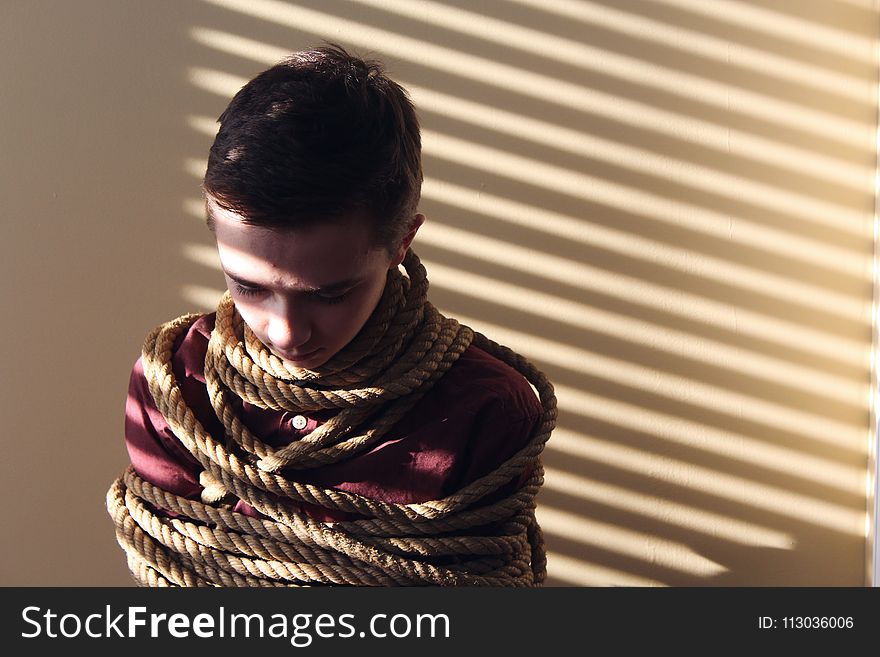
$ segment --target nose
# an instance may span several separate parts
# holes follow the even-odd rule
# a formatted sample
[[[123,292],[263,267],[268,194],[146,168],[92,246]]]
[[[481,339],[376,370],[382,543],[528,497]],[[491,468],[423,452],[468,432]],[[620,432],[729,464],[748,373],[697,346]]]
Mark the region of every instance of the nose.
[[[300,308],[295,307],[295,304],[285,302],[280,304],[269,316],[267,330],[267,336],[273,346],[282,351],[289,352],[299,351],[306,345],[311,337],[311,325],[308,315]]]

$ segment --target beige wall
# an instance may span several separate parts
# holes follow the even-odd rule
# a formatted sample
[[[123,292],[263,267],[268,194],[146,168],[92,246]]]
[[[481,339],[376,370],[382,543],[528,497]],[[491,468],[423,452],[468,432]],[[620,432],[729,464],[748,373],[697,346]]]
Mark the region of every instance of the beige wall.
[[[559,426],[546,451],[547,481],[538,507],[548,546],[550,585],[864,585],[869,376],[877,21],[875,0],[785,2],[725,0],[440,2],[80,1],[4,2],[0,8],[0,161],[4,455],[0,463],[6,519],[0,563],[0,585],[126,585],[130,582],[104,506],[104,492],[126,462],[121,428],[128,375],[146,332],[159,322],[210,303],[222,283],[197,212],[199,182],[213,121],[239,85],[288,51],[328,38],[379,56],[413,93],[423,121],[426,183],[422,208],[430,217],[415,246],[428,267],[435,304],[531,357],[558,386]]]

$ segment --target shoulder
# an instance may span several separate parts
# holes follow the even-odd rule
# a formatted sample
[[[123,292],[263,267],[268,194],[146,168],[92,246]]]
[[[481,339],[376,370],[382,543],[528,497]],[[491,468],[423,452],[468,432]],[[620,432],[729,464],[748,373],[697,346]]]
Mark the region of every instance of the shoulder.
[[[215,313],[210,313],[199,317],[178,335],[172,348],[171,367],[184,398],[202,421],[211,424],[211,419],[205,417],[204,409],[210,407],[205,386],[204,365],[208,342],[214,325]],[[127,406],[129,412],[137,410],[142,413],[156,414],[155,405],[145,376],[143,356],[139,356],[136,361],[131,373]],[[156,424],[160,424],[161,417],[155,417]]]
[[[196,379],[204,383],[204,365],[207,348],[216,318],[216,313],[212,312],[201,316],[188,327],[175,341],[172,361],[175,375],[179,380]]]
[[[145,373],[141,355],[132,368],[125,410],[125,443],[134,469],[148,481],[169,491],[188,497],[196,496],[200,488],[197,474],[201,466],[179,440],[154,401]],[[206,410],[210,408],[204,383],[204,358],[214,318],[206,315],[198,318],[178,336],[173,347],[172,368],[187,402],[202,423],[214,429]]]
[[[451,367],[435,387],[434,394],[455,402],[467,408],[479,409],[489,405],[498,407],[512,418],[519,417],[529,417],[541,414],[542,408],[535,391],[525,377],[510,365],[472,344]]]
[[[201,374],[203,370],[204,357],[207,351],[207,347],[214,325],[216,313],[201,315],[176,337],[172,350],[173,365],[176,371],[182,367],[190,371],[197,371]],[[137,358],[133,370],[133,374],[143,373],[142,354]]]
[[[447,477],[442,483],[442,494],[448,494],[496,469],[530,441],[545,412],[536,392],[526,378],[513,367],[478,347],[471,345],[405,419],[412,421],[415,435],[425,436],[423,447],[427,454],[439,451],[449,460]]]
[[[511,366],[472,344],[402,420],[398,427],[401,431],[444,435],[443,441],[449,446],[456,442],[462,442],[455,449],[462,449],[465,443],[476,434],[486,433],[499,436],[514,434],[527,436],[543,413],[543,407],[535,391],[526,378]]]

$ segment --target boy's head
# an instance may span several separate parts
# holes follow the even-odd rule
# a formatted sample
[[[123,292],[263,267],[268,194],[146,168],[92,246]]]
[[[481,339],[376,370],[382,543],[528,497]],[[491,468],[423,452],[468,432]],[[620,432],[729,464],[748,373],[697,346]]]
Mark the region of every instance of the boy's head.
[[[331,45],[296,53],[251,80],[234,97],[219,119],[220,127],[210,152],[204,183],[209,225],[213,228],[214,213],[218,208],[236,213],[244,223],[275,229],[296,229],[357,215],[369,222],[374,244],[393,252],[409,228],[419,200],[422,179],[419,126],[415,110],[405,90],[384,75],[381,65],[354,57],[338,46]]]
[[[404,90],[382,74],[380,65],[356,59],[335,45],[295,54],[255,78],[238,92],[220,118],[221,126],[211,150],[204,185],[209,225],[214,232],[226,282],[238,312],[257,337],[276,355],[300,368],[319,368],[354,338],[380,301],[389,269],[398,267],[425,216],[416,213],[422,179],[419,129],[415,111]]]

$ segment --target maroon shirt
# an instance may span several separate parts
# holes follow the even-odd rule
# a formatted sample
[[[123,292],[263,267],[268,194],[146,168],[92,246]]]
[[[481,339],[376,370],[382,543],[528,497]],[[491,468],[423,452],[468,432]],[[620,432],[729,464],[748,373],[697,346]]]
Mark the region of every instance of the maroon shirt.
[[[372,499],[405,504],[441,499],[496,468],[528,442],[544,411],[528,381],[511,367],[472,344],[423,398],[385,434],[379,443],[347,460],[313,469],[294,471],[287,476],[301,482],[359,494]],[[132,371],[126,407],[125,440],[133,467],[142,478],[167,491],[191,499],[198,499],[202,488],[197,477],[203,468],[178,440],[155,405],[144,376],[142,362],[139,358]],[[194,414],[215,439],[223,436],[223,429],[212,408],[205,385],[204,360],[215,317],[213,313],[196,320],[175,342],[172,367],[184,398]],[[243,401],[241,420],[261,441],[278,448],[303,437],[337,413],[335,409],[302,413],[308,423],[300,430],[292,425],[296,413],[262,409]],[[356,516],[302,503],[300,509],[316,519],[326,521],[350,519]],[[260,515],[240,499],[234,510],[254,516]],[[517,486],[515,481],[490,497],[501,497]]]

